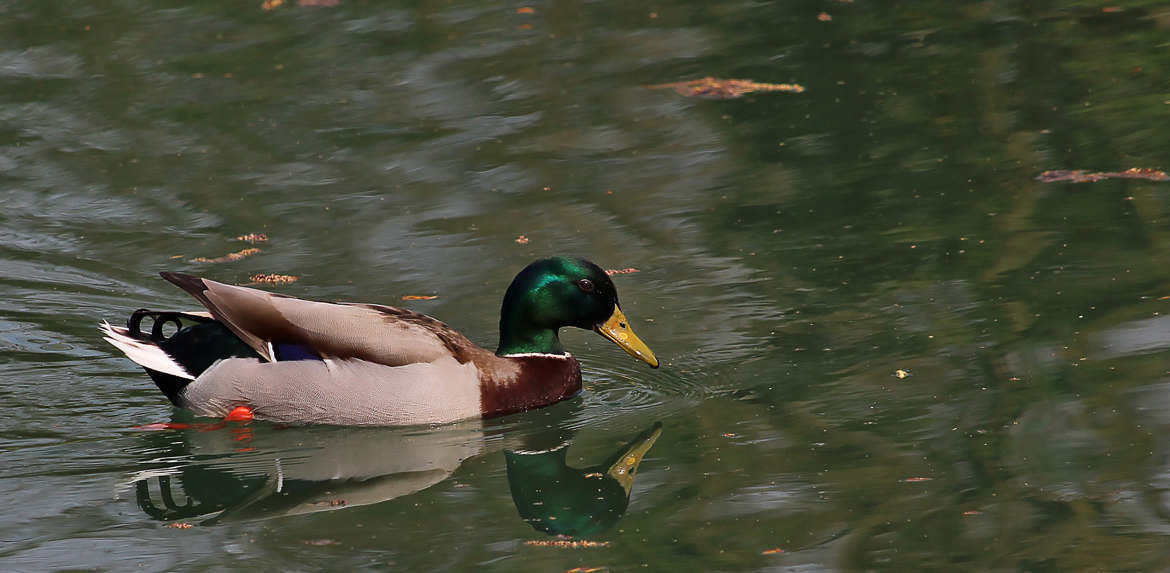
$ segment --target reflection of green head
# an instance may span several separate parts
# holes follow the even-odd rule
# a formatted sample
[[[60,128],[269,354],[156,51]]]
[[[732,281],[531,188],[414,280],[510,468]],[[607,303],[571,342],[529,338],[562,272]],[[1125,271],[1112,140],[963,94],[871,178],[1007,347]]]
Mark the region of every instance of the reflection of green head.
[[[553,535],[579,537],[597,534],[613,526],[626,511],[635,475],[639,464],[661,433],[661,423],[656,423],[651,428],[643,432],[602,464],[584,469],[572,468],[566,463],[567,446],[548,452],[536,454],[525,454],[505,451],[508,479],[513,499],[520,515],[536,529]]]

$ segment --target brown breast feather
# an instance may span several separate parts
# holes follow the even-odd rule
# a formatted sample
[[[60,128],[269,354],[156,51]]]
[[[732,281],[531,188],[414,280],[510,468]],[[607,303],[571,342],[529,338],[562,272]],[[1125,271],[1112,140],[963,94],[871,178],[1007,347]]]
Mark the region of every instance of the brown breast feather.
[[[581,388],[580,364],[571,356],[559,357],[535,355],[515,357],[500,357],[493,354],[490,359],[475,362],[480,373],[481,408],[484,418],[495,417],[550,405],[577,394]]]

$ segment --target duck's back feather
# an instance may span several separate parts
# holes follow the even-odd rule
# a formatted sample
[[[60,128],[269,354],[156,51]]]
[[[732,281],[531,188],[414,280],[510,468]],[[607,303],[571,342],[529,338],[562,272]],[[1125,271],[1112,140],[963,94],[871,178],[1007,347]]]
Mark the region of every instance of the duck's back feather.
[[[343,304],[309,301],[249,288],[229,285],[184,274],[166,272],[161,275],[196,298],[221,322],[266,360],[274,361],[269,343],[295,344],[307,348],[326,358],[357,359],[387,366],[401,366],[450,358],[463,363],[486,351],[476,346],[462,335],[436,319],[404,309],[369,304]]]

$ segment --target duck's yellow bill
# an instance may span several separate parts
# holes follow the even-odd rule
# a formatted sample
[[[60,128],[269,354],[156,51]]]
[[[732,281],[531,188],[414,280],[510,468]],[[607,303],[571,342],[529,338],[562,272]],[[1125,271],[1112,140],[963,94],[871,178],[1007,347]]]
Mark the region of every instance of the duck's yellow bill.
[[[615,304],[613,313],[605,323],[596,326],[595,330],[601,335],[615,343],[629,354],[645,362],[655,369],[659,366],[659,362],[649,348],[632,330],[626,317],[619,307]]]

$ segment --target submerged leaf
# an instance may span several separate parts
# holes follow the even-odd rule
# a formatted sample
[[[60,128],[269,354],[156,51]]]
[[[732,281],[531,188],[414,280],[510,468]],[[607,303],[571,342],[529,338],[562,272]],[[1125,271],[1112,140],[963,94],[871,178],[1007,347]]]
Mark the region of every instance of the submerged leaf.
[[[337,545],[341,542],[331,539],[322,538],[320,539],[306,539],[301,541],[302,544],[313,546],[326,546]]]
[[[290,284],[298,281],[299,277],[293,275],[273,274],[254,274],[249,277],[251,281],[256,283],[277,284]]]
[[[221,257],[212,258],[198,257],[191,259],[191,262],[210,263],[216,263],[236,261],[260,252],[262,251],[257,248],[248,248],[243,250],[231,253]]]
[[[792,93],[801,93],[806,89],[798,84],[780,84],[760,83],[744,79],[720,79],[712,77],[706,77],[701,79],[684,82],[661,84],[646,86],[650,89],[672,89],[681,95],[719,99],[733,99],[749,93],[760,91],[768,92],[773,91],[780,91]]]
[[[1090,173],[1085,170],[1052,170],[1043,172],[1035,178],[1043,183],[1060,182],[1070,182],[1075,183],[1094,182],[1106,179],[1143,179],[1153,181],[1170,181],[1170,176],[1162,171],[1146,168],[1131,168],[1121,172],[1100,172]]]
[[[603,542],[584,540],[549,539],[547,540],[531,540],[525,541],[525,545],[543,547],[568,548],[576,549],[579,548],[600,548],[609,546],[610,542]]]

